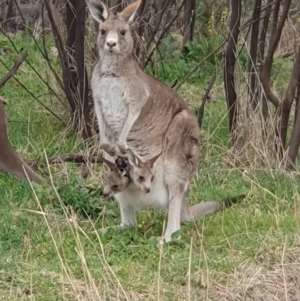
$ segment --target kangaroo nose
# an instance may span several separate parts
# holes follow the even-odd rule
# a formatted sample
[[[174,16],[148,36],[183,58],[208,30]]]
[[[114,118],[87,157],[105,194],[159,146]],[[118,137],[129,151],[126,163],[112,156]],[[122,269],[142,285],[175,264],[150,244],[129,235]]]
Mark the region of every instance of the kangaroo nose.
[[[116,42],[114,41],[107,41],[106,43],[108,47],[112,48],[112,47],[116,46]]]
[[[145,188],[145,192],[148,193],[150,192],[150,188]]]

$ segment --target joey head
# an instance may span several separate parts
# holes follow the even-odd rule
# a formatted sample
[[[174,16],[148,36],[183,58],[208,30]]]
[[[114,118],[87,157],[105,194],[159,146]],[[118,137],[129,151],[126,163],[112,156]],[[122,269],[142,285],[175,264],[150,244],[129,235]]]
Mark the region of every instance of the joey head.
[[[128,163],[122,158],[117,157],[119,158],[116,159],[116,163],[114,163],[110,161],[103,158],[103,162],[106,164],[109,169],[109,170],[106,175],[106,184],[103,191],[103,196],[106,197],[110,197],[117,193],[122,191],[123,190],[128,186],[129,182],[129,178],[128,169],[127,170]]]
[[[128,150],[128,158],[130,166],[130,177],[137,187],[141,188],[144,192],[149,193],[151,189],[154,178],[154,164],[158,158],[159,156],[160,158],[161,153],[155,156],[149,160],[145,162],[142,162],[129,148]]]

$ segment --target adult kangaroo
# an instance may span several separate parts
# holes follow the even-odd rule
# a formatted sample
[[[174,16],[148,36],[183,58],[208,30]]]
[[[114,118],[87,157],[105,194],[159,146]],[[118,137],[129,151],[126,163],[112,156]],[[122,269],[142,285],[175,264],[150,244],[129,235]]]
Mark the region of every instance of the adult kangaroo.
[[[12,146],[9,141],[8,136],[7,119],[5,113],[5,105],[6,103],[4,99],[0,97],[0,172],[5,172],[10,173],[16,176],[21,179],[28,179],[35,182],[40,183],[43,179],[31,169],[29,165],[28,165],[21,159]]]
[[[150,193],[143,191],[131,182],[122,192],[114,195],[119,204],[121,217],[121,227],[132,225],[136,224],[135,211],[150,207],[168,208],[168,217],[167,226],[163,237],[166,242],[171,241],[171,235],[180,229],[180,223],[184,221],[190,221],[194,218],[218,211],[227,202],[219,201],[202,202],[190,207],[188,203],[188,194],[189,184],[197,167],[199,156],[199,128],[196,118],[189,111],[186,103],[175,91],[142,71],[133,57],[133,50],[134,42],[130,30],[130,24],[141,2],[140,0],[129,5],[121,12],[116,15],[110,12],[107,6],[99,0],[87,0],[90,11],[95,20],[99,22],[98,45],[100,59],[96,64],[93,71],[91,82],[96,113],[100,131],[100,147],[112,156],[119,153],[126,154],[129,148],[142,162],[146,162],[155,156],[161,154],[154,164],[154,177]]]

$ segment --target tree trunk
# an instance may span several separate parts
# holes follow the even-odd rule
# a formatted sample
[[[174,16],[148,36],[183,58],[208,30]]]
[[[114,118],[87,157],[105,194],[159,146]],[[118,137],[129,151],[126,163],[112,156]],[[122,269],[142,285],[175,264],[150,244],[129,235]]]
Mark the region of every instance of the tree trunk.
[[[250,50],[248,70],[249,74],[249,81],[248,92],[250,99],[250,107],[254,110],[255,110],[258,104],[258,95],[257,91],[258,87],[257,82],[258,78],[257,63],[258,38],[259,32],[259,24],[261,8],[261,0],[255,0],[253,12],[252,17],[252,25],[250,45]]]
[[[280,105],[280,109],[281,115],[280,113],[281,118],[280,123],[280,138],[282,145],[283,149],[285,147],[286,143],[286,138],[291,107],[295,97],[297,87],[298,87],[300,79],[300,46],[299,46],[297,54],[295,60],[292,72],[289,83],[284,100],[283,101]]]
[[[84,39],[85,33],[85,1],[77,0],[76,5],[76,25],[75,48],[75,53],[77,69],[77,74],[78,92],[79,102],[77,108],[77,114],[80,115],[76,117],[79,121],[79,128],[82,134],[82,137],[86,140],[92,136],[90,121],[89,102],[89,85],[87,71],[85,65]]]
[[[85,140],[92,136],[89,113],[88,80],[85,64],[84,47],[85,23],[85,2],[80,0],[68,0],[66,6],[66,17],[67,37],[66,46],[68,53],[68,57],[70,69],[70,84],[69,88],[73,94],[73,98],[69,102],[71,109],[72,124],[76,130],[80,131],[83,138]]]
[[[139,7],[137,13],[139,17],[138,22],[137,28],[136,32],[139,38],[140,42],[140,43],[137,44],[135,50],[135,54],[138,59],[139,64],[142,65],[143,62],[145,57],[145,45],[141,45],[144,44],[141,42],[145,40],[145,29],[147,21],[146,18],[146,13],[148,5],[149,0],[144,0]]]
[[[15,22],[16,12],[14,0],[9,0],[11,1],[7,1],[7,6],[6,10],[5,19],[3,27],[7,32],[13,32],[16,30],[16,26]]]
[[[276,0],[273,15],[273,21],[269,45],[267,53],[262,67],[261,74],[261,80],[264,91],[267,98],[277,109],[280,103],[279,98],[275,95],[271,89],[270,77],[273,63],[273,57],[279,41],[281,36],[282,31],[288,12],[292,0],[287,0],[285,1],[280,20],[277,25],[279,8],[281,0]]]
[[[184,4],[184,14],[182,24],[183,22],[183,34],[182,49],[182,53],[187,53],[188,50],[186,46],[186,43],[193,40],[194,30],[195,20],[196,4],[196,0],[186,0]]]
[[[295,118],[294,125],[290,141],[289,146],[287,157],[285,164],[285,168],[288,170],[292,170],[294,168],[296,159],[298,153],[300,141],[300,85],[298,82],[298,93],[296,101]]]
[[[234,134],[236,126],[237,114],[237,97],[235,89],[234,71],[236,59],[236,46],[239,33],[240,29],[241,7],[241,0],[231,0],[231,16],[229,32],[228,43],[225,55],[224,81],[227,105],[229,115],[229,129],[231,136],[231,141],[233,145],[236,140],[235,134]]]
[[[265,11],[261,30],[260,32],[259,41],[258,60],[259,78],[261,78],[261,75],[263,63],[265,55],[265,50],[267,31],[268,29],[271,12],[272,6],[271,4],[272,0],[268,0],[266,5],[267,7]],[[261,85],[259,85],[259,89],[257,92],[257,96],[261,97],[262,105],[262,114],[264,118],[265,122],[266,121],[268,114],[267,98],[261,93]]]
[[[76,94],[75,87],[77,87],[78,81],[76,69],[76,65],[74,60],[75,54],[75,50],[76,24],[76,17],[75,13],[76,5],[76,0],[67,0],[66,3],[66,14],[65,23],[67,30],[66,46],[66,50],[68,54],[68,60],[70,71],[70,86],[68,87],[72,92],[74,96]],[[75,97],[71,97],[73,98],[69,100],[69,104],[71,108],[72,119],[74,120],[74,116],[77,107]]]

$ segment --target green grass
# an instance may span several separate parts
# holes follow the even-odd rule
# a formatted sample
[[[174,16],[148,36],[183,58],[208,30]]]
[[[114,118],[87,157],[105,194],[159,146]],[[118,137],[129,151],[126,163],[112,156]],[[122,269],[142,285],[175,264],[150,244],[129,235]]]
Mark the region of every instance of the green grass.
[[[103,174],[101,166],[93,166],[92,176],[85,180],[80,177],[80,167],[68,163],[41,169],[50,174],[45,184],[31,186],[7,175],[0,174],[0,300],[191,300],[261,300],[255,297],[261,286],[270,297],[271,291],[269,280],[275,275],[278,283],[283,283],[281,276],[286,274],[287,288],[299,274],[299,244],[299,199],[300,187],[298,178],[288,176],[277,170],[258,169],[255,164],[233,167],[228,158],[229,139],[228,134],[225,101],[207,104],[202,131],[202,148],[198,171],[191,185],[190,198],[191,203],[196,203],[200,200],[210,200],[221,199],[245,193],[246,198],[239,204],[203,219],[183,225],[177,239],[161,248],[157,248],[157,237],[161,235],[166,221],[166,213],[162,210],[146,210],[138,213],[138,226],[122,230],[110,229],[105,232],[91,233],[96,229],[117,225],[120,221],[118,205],[99,196],[103,185]],[[83,149],[80,139],[73,134],[66,133],[65,125],[54,117],[32,98],[12,79],[1,90],[1,95],[9,100],[7,107],[10,139],[17,151],[27,160],[31,160],[68,152],[77,152]],[[42,95],[39,99],[67,122],[67,116],[60,103],[52,96],[47,95],[47,88],[25,62],[16,77],[36,96]],[[13,38],[19,50],[22,46],[29,51],[28,59],[46,78],[48,73],[46,65],[30,40],[25,35]],[[4,44],[12,50],[1,58],[10,66],[16,56],[7,40]],[[194,87],[187,85],[181,91],[188,99]],[[258,275],[263,275],[258,285],[251,286]],[[191,96],[191,107],[194,111],[198,107]],[[203,92],[203,87],[195,87],[198,94]],[[6,70],[0,65],[0,78]],[[278,289],[277,294],[281,297],[282,290]],[[51,84],[55,87],[54,81],[49,76]]]

